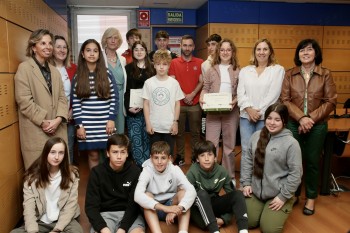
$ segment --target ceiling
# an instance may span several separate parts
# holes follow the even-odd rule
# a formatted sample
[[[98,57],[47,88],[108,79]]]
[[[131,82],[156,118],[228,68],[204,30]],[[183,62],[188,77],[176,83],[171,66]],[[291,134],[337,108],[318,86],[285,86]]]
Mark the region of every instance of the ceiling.
[[[96,0],[67,0],[67,5],[71,5],[85,7],[92,6],[109,7],[132,8],[175,8],[182,9],[196,9],[203,5],[208,0]],[[304,3],[322,3],[343,4],[350,4],[350,0],[288,0],[284,1],[278,0],[244,0],[247,1],[260,1],[281,2]]]

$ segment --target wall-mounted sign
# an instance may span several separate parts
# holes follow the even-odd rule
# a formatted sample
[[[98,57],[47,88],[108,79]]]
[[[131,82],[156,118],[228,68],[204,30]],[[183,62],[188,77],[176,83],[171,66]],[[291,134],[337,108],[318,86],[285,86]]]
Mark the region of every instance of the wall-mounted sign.
[[[139,10],[138,13],[138,27],[150,27],[150,10]]]
[[[183,11],[169,11],[165,12],[167,13],[167,23],[170,24],[183,24]]]

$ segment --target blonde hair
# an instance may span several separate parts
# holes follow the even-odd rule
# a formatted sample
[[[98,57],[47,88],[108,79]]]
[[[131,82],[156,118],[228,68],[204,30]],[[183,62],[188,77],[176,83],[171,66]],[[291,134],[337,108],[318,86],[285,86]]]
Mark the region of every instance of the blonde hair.
[[[162,61],[166,61],[169,65],[170,64],[172,59],[171,56],[167,50],[158,50],[154,53],[153,58],[153,60],[154,64],[159,63]]]
[[[257,47],[260,43],[265,42],[268,46],[270,50],[270,54],[268,59],[268,63],[267,66],[273,65],[277,64],[277,59],[276,61],[274,50],[271,43],[268,39],[264,38],[257,40],[252,50],[252,52],[250,60],[250,64],[255,66],[258,67],[258,62],[255,55],[255,51]]]
[[[32,49],[32,47],[36,45],[43,37],[43,36],[48,35],[50,36],[52,41],[53,41],[53,35],[49,30],[45,29],[39,29],[35,31],[33,31],[28,40],[28,42],[26,50],[26,56],[28,57],[32,57],[34,56],[34,52]]]
[[[111,28],[107,28],[104,33],[101,40],[101,44],[103,49],[105,49],[107,46],[107,38],[111,37],[116,35],[118,39],[118,48],[120,47],[123,42],[123,40],[119,31],[119,30],[113,27],[109,27]]]

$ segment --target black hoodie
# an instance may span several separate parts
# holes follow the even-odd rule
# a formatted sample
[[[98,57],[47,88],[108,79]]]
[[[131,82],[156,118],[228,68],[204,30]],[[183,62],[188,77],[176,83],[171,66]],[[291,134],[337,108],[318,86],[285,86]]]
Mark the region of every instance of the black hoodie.
[[[140,169],[128,159],[125,163],[122,171],[117,172],[112,169],[109,164],[109,158],[107,158],[104,163],[94,167],[91,171],[86,191],[85,210],[91,224],[95,231],[100,232],[100,230],[108,226],[100,214],[101,212],[126,211],[120,224],[120,228],[124,229],[127,232],[139,214],[139,206],[134,201],[134,192],[140,173]]]

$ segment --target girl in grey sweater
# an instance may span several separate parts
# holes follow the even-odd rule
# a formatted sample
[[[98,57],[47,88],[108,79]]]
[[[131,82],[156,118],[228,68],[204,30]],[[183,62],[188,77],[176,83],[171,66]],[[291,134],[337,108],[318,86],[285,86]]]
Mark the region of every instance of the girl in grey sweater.
[[[247,210],[248,214],[248,226],[252,228],[260,226],[261,232],[282,232],[284,224],[286,220],[291,212],[293,205],[293,196],[301,181],[302,171],[302,164],[301,151],[298,142],[294,139],[292,134],[289,130],[285,128],[288,120],[288,110],[286,106],[282,104],[277,103],[270,106],[265,113],[265,125],[262,130],[253,134],[248,145],[249,149],[248,154],[242,162],[241,175],[241,182],[243,185],[243,193],[246,197]]]

